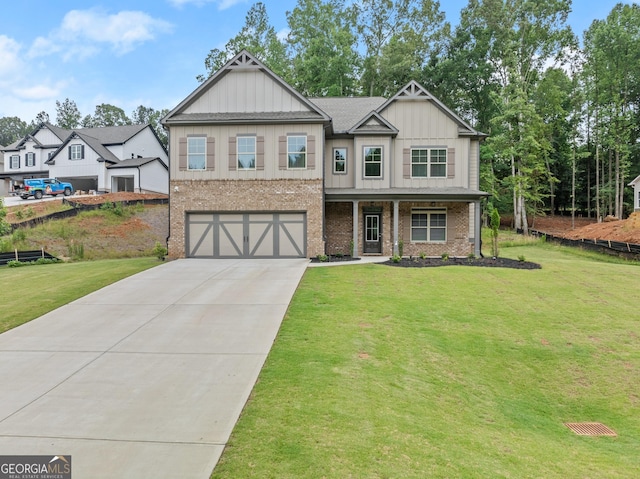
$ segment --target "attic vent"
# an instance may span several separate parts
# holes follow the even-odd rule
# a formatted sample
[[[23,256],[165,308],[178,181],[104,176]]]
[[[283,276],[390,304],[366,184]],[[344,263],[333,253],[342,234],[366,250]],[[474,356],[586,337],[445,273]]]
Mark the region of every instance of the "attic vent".
[[[230,64],[230,68],[258,68],[259,66],[257,62],[248,54],[241,54]]]
[[[585,436],[603,436],[616,437],[617,435],[615,432],[603,424],[599,423],[589,422],[584,423],[565,423],[565,427],[566,426],[578,435]]]

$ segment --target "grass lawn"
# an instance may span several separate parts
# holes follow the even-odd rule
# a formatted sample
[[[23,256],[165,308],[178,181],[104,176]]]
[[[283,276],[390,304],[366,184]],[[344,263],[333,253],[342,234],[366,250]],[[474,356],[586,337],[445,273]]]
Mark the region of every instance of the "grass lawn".
[[[639,265],[607,263],[557,247],[528,245],[501,249],[501,255],[542,263],[542,269],[533,271],[459,266],[421,269],[360,265],[308,269],[294,298],[258,382],[212,478],[625,478],[640,477],[640,309],[638,305]],[[566,422],[602,422],[617,432],[618,437],[579,437],[562,424]]]
[[[128,259],[26,266],[18,268],[0,267],[0,283],[2,287],[0,322],[0,333],[36,318],[48,312],[116,281],[159,264],[158,258],[142,258]]]

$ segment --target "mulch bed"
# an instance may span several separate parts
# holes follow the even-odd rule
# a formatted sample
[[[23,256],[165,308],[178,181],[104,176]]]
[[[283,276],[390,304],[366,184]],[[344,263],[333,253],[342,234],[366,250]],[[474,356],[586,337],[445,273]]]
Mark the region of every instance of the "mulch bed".
[[[454,266],[459,265],[466,266],[506,268],[531,270],[534,269],[541,269],[541,265],[536,263],[505,258],[498,257],[498,258],[487,257],[470,259],[471,258],[449,258],[447,261],[440,258],[435,258],[403,257],[398,263],[391,260],[377,263],[396,267],[408,267],[412,268]],[[361,258],[351,258],[351,256],[346,255],[342,256],[328,256],[325,263],[346,262],[356,262]],[[311,258],[311,263],[322,263],[316,258]]]
[[[408,258],[403,257],[398,263],[391,260],[386,261],[380,264],[398,267],[431,267],[454,266],[459,265],[463,266],[492,267],[533,270],[531,269],[541,269],[541,265],[536,263],[505,258],[500,257],[496,258],[488,257],[471,259],[469,258],[450,258],[446,260],[439,258],[425,258],[423,259],[418,257]]]

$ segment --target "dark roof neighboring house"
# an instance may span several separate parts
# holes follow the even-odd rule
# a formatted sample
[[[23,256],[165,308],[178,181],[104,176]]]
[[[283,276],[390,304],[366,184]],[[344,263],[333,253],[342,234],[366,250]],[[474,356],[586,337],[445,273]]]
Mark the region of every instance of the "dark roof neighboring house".
[[[124,160],[118,163],[107,166],[108,169],[127,168],[133,168],[143,166],[152,162],[159,161],[168,171],[168,166],[158,157],[138,157]]]
[[[148,124],[141,124],[137,125],[131,125],[89,128],[75,129],[74,131],[81,134],[95,138],[103,145],[111,145],[124,143],[149,126]]]
[[[45,164],[55,164],[55,156],[68,144],[75,138],[79,138],[84,142],[99,155],[99,161],[105,161],[109,163],[118,163],[121,161],[112,152],[108,150],[100,140],[96,138],[84,133],[87,130],[96,130],[94,129],[82,129],[73,131],[63,142],[49,160],[46,161]]]

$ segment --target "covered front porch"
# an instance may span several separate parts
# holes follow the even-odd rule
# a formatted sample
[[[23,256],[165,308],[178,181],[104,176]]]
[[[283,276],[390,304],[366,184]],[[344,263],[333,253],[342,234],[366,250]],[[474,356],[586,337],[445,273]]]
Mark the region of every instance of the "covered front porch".
[[[451,256],[465,257],[471,254],[480,256],[480,200],[486,193],[466,190],[426,193],[422,191],[363,191],[327,191],[325,195],[325,229],[326,255],[342,254],[357,257],[364,255],[414,255],[440,256],[445,253]]]

